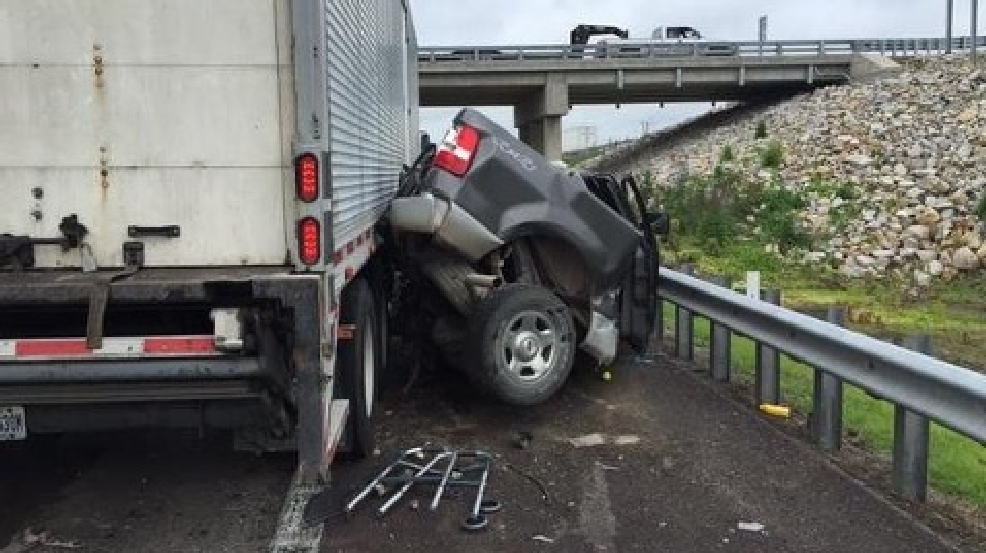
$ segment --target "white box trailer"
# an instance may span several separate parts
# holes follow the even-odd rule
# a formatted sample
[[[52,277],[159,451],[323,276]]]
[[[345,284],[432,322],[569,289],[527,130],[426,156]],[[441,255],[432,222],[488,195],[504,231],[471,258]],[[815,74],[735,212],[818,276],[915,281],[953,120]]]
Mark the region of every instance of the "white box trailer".
[[[298,447],[301,482],[314,482],[324,475],[339,443],[358,453],[372,446],[368,423],[378,365],[383,362],[386,271],[377,263],[375,226],[395,192],[400,168],[418,152],[416,41],[407,3],[395,0],[0,0],[0,440],[22,439],[34,433],[137,426],[226,426],[258,448]]]

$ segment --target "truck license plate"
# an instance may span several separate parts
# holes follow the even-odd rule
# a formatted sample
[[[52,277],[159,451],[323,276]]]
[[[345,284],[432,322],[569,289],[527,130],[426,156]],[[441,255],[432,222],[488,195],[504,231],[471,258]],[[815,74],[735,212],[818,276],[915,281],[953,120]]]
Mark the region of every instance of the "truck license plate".
[[[0,406],[0,441],[4,441],[25,440],[27,435],[25,411],[23,407],[16,406],[6,407]]]

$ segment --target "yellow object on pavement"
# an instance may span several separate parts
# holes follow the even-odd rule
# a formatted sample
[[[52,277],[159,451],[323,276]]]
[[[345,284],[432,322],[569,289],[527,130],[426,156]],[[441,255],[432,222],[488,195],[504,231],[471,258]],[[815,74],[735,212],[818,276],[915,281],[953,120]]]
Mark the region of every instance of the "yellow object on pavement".
[[[759,407],[761,411],[767,414],[778,417],[789,418],[791,415],[791,409],[789,406],[770,404],[761,404]]]

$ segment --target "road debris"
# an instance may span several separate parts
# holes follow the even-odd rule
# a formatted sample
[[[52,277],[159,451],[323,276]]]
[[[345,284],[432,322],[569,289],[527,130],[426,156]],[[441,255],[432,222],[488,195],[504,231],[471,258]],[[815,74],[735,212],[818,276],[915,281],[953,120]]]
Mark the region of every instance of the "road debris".
[[[550,544],[554,543],[555,540],[546,536],[542,535],[535,535],[534,537],[533,535],[533,540],[542,542]]]
[[[777,417],[788,418],[791,416],[791,410],[790,406],[769,404],[761,404],[759,407],[761,411],[769,415]]]
[[[570,444],[577,448],[586,447],[593,447],[607,444],[608,443],[619,446],[632,445],[640,443],[641,439],[638,435],[620,435],[611,437],[601,433],[593,433],[574,438],[568,440]]]
[[[606,443],[606,439],[604,435],[599,433],[590,434],[570,439],[569,442],[575,447],[592,447],[602,445]]]
[[[36,533],[30,528],[26,528],[19,536],[14,538],[8,546],[0,549],[0,553],[19,553],[34,550],[39,547],[44,547],[56,549],[81,549],[82,545],[79,542],[58,540],[50,536],[47,531],[43,531]]]
[[[511,439],[511,445],[517,449],[527,449],[531,444],[533,440],[533,434],[529,431],[522,430],[514,432],[514,433]]]
[[[502,506],[498,501],[483,498],[493,458],[489,452],[474,450],[455,450],[428,443],[422,446],[406,450],[392,463],[385,468],[358,494],[343,508],[346,514],[352,514],[358,505],[374,491],[381,497],[386,496],[390,489],[397,488],[377,509],[377,516],[384,516],[415,485],[433,485],[436,489],[429,507],[432,511],[436,510],[447,487],[453,486],[476,487],[476,495],[471,510],[462,525],[463,529],[470,531],[482,530],[489,525],[487,515],[500,511]],[[411,508],[417,510],[419,506],[417,500],[412,500]]]
[[[546,485],[542,481],[532,474],[510,463],[505,463],[503,464],[506,469],[511,471],[526,479],[531,482],[536,486],[537,486],[542,496],[543,501],[550,504],[551,502]]]
[[[754,532],[763,532],[765,528],[764,524],[757,522],[741,522],[743,521],[737,523],[737,529],[741,531]]]

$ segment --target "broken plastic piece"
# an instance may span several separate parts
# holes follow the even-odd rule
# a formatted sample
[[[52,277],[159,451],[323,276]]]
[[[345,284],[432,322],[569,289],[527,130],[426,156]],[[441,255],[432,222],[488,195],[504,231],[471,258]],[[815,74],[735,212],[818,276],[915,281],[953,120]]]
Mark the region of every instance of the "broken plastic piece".
[[[769,404],[760,404],[760,410],[767,414],[778,417],[789,418],[791,415],[791,409],[789,406]]]
[[[614,437],[614,441],[615,445],[631,445],[640,443],[641,440],[639,436],[635,435],[622,435]]]
[[[603,434],[597,433],[590,434],[570,439],[570,443],[575,447],[591,447],[605,444],[605,438]]]
[[[765,529],[765,525],[761,523],[757,522],[738,522],[737,527],[738,530],[752,532],[761,532]]]

